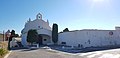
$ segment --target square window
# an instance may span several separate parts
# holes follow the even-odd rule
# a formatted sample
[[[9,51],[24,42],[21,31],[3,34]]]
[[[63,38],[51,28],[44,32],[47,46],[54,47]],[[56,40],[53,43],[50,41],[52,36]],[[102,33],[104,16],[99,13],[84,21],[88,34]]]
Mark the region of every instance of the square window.
[[[40,28],[40,26],[37,27]]]
[[[37,27],[40,28],[40,26]]]
[[[61,44],[66,44],[66,42],[61,42]]]

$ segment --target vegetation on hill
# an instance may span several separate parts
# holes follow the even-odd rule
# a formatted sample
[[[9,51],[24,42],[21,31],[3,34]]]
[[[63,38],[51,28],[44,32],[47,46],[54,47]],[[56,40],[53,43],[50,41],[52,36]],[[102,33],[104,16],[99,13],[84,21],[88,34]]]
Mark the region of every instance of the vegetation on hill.
[[[62,31],[64,32],[68,32],[69,30],[70,29],[66,28]]]

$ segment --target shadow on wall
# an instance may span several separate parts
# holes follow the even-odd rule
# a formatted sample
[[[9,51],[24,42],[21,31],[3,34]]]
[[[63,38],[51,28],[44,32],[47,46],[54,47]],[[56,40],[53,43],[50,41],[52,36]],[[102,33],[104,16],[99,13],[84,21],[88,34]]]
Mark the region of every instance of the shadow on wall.
[[[68,46],[58,45],[54,46],[56,45],[52,45],[48,47],[52,48],[51,49],[60,51],[70,53],[83,53],[97,51],[106,50],[113,49],[120,48],[120,45],[116,46],[111,46],[97,47],[90,47],[84,48],[74,47]]]
[[[46,47],[46,46],[50,48],[51,49],[60,51],[70,53],[83,53],[96,51],[100,51],[104,50],[115,49],[120,48],[120,45],[114,46],[110,46],[96,47],[86,47],[88,48],[75,47],[62,45],[44,45],[40,47],[41,48]],[[31,51],[39,49],[39,48],[35,48],[21,47],[15,47],[17,48],[12,48],[12,50],[17,50],[21,49],[21,52],[27,51]],[[81,45],[80,44],[80,46],[81,46]]]

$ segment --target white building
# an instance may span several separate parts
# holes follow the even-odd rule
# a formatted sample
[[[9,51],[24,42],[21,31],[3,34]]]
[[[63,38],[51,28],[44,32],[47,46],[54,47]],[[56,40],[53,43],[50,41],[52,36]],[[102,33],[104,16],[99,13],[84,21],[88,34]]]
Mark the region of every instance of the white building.
[[[42,15],[40,13],[36,15],[36,19],[32,21],[31,21],[30,17],[28,22],[27,20],[27,24],[26,22],[24,29],[21,31],[22,35],[22,43],[25,47],[27,44],[27,40],[26,42],[27,36],[27,32],[31,29],[36,29],[39,35],[37,36],[39,36],[39,40],[40,44],[43,44],[52,43],[51,38],[51,27],[49,25],[48,19],[46,23],[42,18]]]
[[[59,36],[59,42],[60,44],[63,43],[69,46],[77,46],[82,45],[82,47],[85,47],[83,48],[88,47],[94,47],[109,46],[115,46],[120,45],[120,30],[79,30],[77,31],[73,31],[60,33]]]
[[[58,35],[58,44],[61,45],[76,46],[82,46],[83,48],[88,47],[98,47],[105,46],[109,46],[114,45],[112,46],[119,45],[120,45],[120,27],[116,27],[116,29],[114,30],[92,30],[94,29],[90,30],[92,29],[88,30],[79,30],[66,32],[60,33]],[[27,32],[31,29],[36,29],[39,35],[39,42],[42,44],[48,44],[52,43],[50,44],[54,43],[52,42],[52,38],[51,35],[52,37],[51,26],[50,28],[48,20],[46,23],[42,18],[42,15],[39,13],[38,15],[37,13],[36,19],[32,21],[29,19],[29,20],[25,25],[24,29],[22,31],[22,44],[25,46],[27,43],[26,39],[27,37]]]

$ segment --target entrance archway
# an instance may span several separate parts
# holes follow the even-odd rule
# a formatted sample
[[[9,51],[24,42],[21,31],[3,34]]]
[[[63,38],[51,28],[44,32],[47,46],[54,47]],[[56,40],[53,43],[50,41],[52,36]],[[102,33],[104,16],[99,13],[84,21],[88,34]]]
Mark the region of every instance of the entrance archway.
[[[42,39],[43,41],[43,39],[41,35],[38,35],[38,41],[39,45],[43,45]]]

